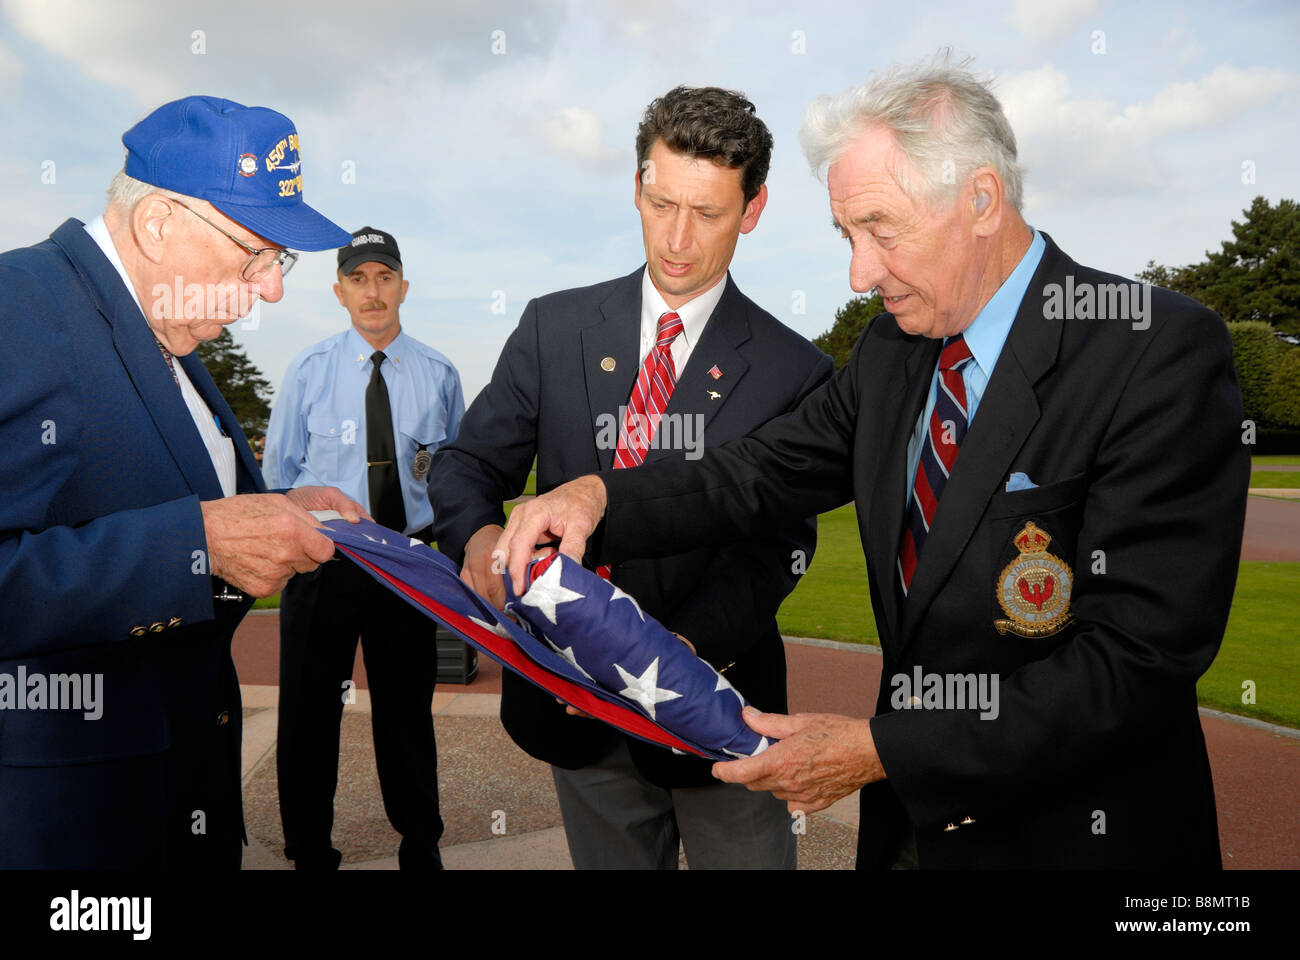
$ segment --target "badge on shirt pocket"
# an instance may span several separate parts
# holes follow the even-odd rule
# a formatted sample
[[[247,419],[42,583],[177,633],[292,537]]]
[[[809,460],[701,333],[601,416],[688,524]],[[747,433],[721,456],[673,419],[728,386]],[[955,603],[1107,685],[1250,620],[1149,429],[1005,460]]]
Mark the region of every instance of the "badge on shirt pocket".
[[[1073,573],[1067,562],[1047,551],[1053,537],[1033,521],[1028,521],[1011,539],[1018,553],[1002,570],[995,585],[997,600],[1007,619],[994,619],[994,625],[1000,635],[1011,633],[1028,638],[1048,637],[1060,632],[1074,620],[1070,610],[1070,599],[1073,586]]]
[[[412,473],[416,481],[423,481],[427,475],[431,465],[431,455],[424,444],[421,444],[414,457],[412,465]]]

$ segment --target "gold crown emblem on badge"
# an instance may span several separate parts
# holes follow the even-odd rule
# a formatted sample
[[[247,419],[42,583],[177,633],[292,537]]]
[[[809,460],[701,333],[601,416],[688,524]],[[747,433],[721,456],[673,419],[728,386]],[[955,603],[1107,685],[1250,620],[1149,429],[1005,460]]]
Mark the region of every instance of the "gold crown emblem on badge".
[[[1067,563],[1046,551],[1052,540],[1051,535],[1030,520],[1012,539],[1019,554],[1000,573],[995,587],[999,604],[1009,619],[996,619],[993,624],[1000,634],[1012,633],[1027,638],[1052,636],[1073,621],[1069,608],[1073,576]]]
[[[1037,553],[1045,553],[1052,539],[1050,535],[1037,526],[1031,520],[1017,535],[1014,543],[1022,554]]]

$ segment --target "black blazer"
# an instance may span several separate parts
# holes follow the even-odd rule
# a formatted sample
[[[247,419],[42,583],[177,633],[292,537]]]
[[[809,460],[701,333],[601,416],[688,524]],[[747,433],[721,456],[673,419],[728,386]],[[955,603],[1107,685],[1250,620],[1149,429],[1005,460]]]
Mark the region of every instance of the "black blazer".
[[[232,635],[252,601],[214,601],[200,503],[223,495],[209,456],[136,301],[80,222],[70,219],[44,243],[0,255],[0,282],[7,295],[0,309],[0,450],[0,649],[0,674],[102,675],[102,715],[92,720],[73,710],[0,710],[0,868],[239,867],[244,833],[240,793],[240,692],[230,650]],[[195,353],[177,360],[234,443],[238,493],[265,491],[261,477],[238,422]]]
[[[850,363],[795,411],[742,441],[719,448],[704,464],[603,475],[610,495],[602,555],[645,555],[740,535],[765,516],[823,511],[855,498],[883,657],[883,676],[871,731],[888,778],[863,789],[858,866],[886,865],[910,821],[922,867],[1218,867],[1220,860],[1211,776],[1197,710],[1196,682],[1215,657],[1226,625],[1239,560],[1249,468],[1230,340],[1222,319],[1195,301],[1152,287],[1148,328],[1138,329],[1127,319],[1056,318],[1044,307],[1052,285],[1129,283],[1076,264],[1049,240],[937,509],[907,600],[897,587],[896,560],[904,519],[907,444],[930,384],[941,342],[903,334],[889,313],[877,316],[859,340]],[[1052,538],[1047,550],[1072,570],[1071,623],[1047,637],[1000,633],[999,582],[1018,551],[1013,541],[1030,520]],[[895,709],[893,677],[923,673],[998,676],[998,718],[982,720],[976,710]],[[1005,492],[1012,471],[1026,472],[1037,489]]]
[[[456,441],[436,451],[428,482],[435,515],[434,534],[440,549],[460,563],[467,539],[484,524],[505,522],[501,503],[521,494],[535,455],[539,494],[580,475],[611,467],[615,450],[607,441],[639,372],[641,268],[626,277],[589,287],[555,293],[530,302],[502,352],[490,382],[469,407]],[[690,639],[702,657],[725,673],[740,692],[762,709],[786,709],[785,658],[774,614],[799,579],[793,553],[801,549],[810,562],[815,545],[815,518],[806,513],[745,531],[738,542],[692,550],[659,560],[628,560],[615,566],[611,579],[670,629]],[[830,358],[743,296],[728,275],[723,294],[679,378],[666,413],[702,417],[705,462],[716,444],[740,436],[789,409],[833,372]],[[573,770],[607,754],[620,734],[602,723],[568,716],[553,698],[507,672],[503,680],[502,721],[514,740],[534,757]],[[664,786],[711,784],[710,763],[630,739],[632,755],[646,777]],[[685,450],[651,449],[646,463],[683,461]]]

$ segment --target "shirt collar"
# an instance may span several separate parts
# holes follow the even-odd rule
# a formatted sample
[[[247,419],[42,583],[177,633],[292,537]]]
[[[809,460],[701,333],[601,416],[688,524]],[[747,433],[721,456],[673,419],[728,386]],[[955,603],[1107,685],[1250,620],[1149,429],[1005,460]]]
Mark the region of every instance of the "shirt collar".
[[[375,350],[352,325],[345,334],[346,355],[350,357],[358,368],[368,363]],[[404,358],[409,355],[404,331],[400,330],[398,334],[384,350],[385,356],[393,361],[393,369],[400,370]]]
[[[140,310],[142,318],[146,315],[114,244],[102,215],[84,225],[84,229],[101,250],[119,275],[126,289]]]
[[[669,307],[651,279],[648,266],[643,273],[642,288],[642,319],[650,321],[650,330],[655,331],[659,316],[666,312],[676,312],[682,321],[684,331],[679,336],[683,341],[683,345],[689,347],[698,341],[706,324],[721,298],[730,276],[725,276],[710,289],[674,309]]]
[[[1045,242],[1041,234],[1031,227],[1033,238],[1029,247],[1016,267],[981,310],[963,335],[975,361],[986,376],[990,376],[1021,305],[1029,284],[1045,250]]]

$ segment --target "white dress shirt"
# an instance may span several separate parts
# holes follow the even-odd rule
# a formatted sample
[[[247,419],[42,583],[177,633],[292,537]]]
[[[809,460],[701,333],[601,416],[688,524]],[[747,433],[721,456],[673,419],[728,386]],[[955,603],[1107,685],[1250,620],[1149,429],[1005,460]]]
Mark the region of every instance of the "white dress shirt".
[[[676,376],[680,378],[691,353],[703,332],[708,320],[721,298],[727,281],[725,274],[714,286],[674,310],[667,305],[652,280],[647,266],[643,274],[640,348],[638,368],[657,341],[659,317],[666,312],[676,312],[682,321],[683,331],[674,339],[671,350]]]

